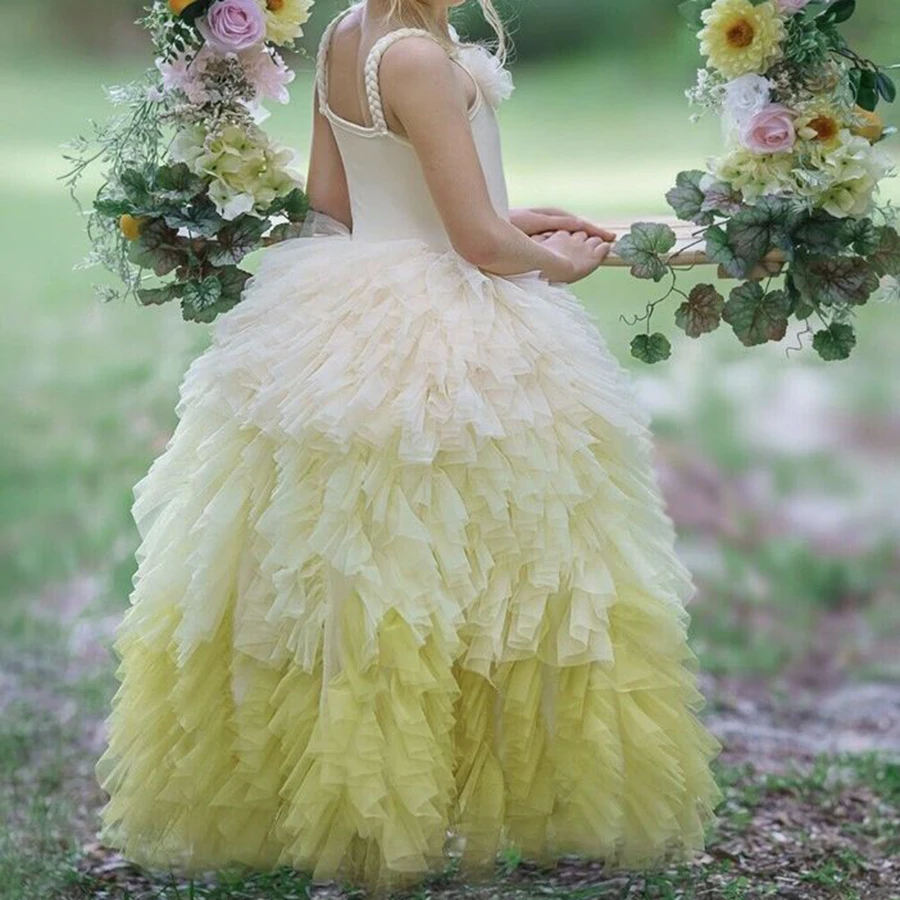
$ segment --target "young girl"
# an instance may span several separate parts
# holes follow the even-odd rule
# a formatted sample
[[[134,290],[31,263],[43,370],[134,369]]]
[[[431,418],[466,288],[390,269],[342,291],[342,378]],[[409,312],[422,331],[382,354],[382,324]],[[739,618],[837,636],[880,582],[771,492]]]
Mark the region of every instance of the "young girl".
[[[547,863],[573,853],[628,869],[688,857],[701,848],[721,795],[708,765],[722,747],[694,715],[703,705],[687,635],[692,578],[674,553],[675,535],[654,475],[650,426],[629,379],[567,284],[595,271],[615,236],[557,210],[509,210],[494,107],[510,91],[509,75],[485,48],[458,43],[447,13],[460,0],[366,0],[343,12],[326,29],[317,60],[316,111],[309,171],[310,234],[267,250],[241,304],[216,320],[211,347],[191,365],[182,382],[176,432],[135,490],[133,514],[142,539],[130,607],[116,636],[120,684],[109,721],[109,745],[96,770],[111,799],[102,811],[104,840],[141,865],[194,872],[238,863],[261,870],[283,865],[377,889],[407,884],[444,868],[451,847],[469,874],[489,871],[498,850],[513,845],[524,858]],[[479,0],[488,19],[504,37],[491,0]]]

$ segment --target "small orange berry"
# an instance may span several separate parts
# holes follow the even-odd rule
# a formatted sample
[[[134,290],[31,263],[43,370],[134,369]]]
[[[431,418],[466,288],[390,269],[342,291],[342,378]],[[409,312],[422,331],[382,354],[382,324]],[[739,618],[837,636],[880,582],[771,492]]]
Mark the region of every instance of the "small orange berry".
[[[865,124],[851,126],[851,132],[855,135],[861,136],[874,143],[881,139],[884,131],[884,123],[880,116],[876,113],[857,106],[855,110],[857,116],[865,120]]]
[[[137,241],[140,237],[142,225],[144,220],[141,218],[136,218],[128,214],[121,216],[119,223],[121,232],[126,239],[130,241]]]
[[[194,0],[168,0],[170,9],[175,16],[179,16],[191,5],[196,1]]]

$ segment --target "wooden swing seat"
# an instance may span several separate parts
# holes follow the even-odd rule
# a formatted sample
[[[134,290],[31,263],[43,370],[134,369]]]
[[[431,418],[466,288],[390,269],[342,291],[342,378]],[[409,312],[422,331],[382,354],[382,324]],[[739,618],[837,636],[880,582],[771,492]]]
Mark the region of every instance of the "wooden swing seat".
[[[629,231],[635,222],[657,222],[669,225],[676,233],[677,243],[667,255],[667,260],[678,266],[715,265],[707,258],[704,242],[696,236],[702,231],[702,226],[673,217],[659,216],[649,214],[642,218],[637,218],[629,221],[619,220],[603,223],[603,227],[621,236]],[[757,280],[779,274],[787,260],[780,250],[772,250],[751,274],[751,280]],[[632,264],[619,257],[613,249],[604,261],[604,265],[611,267],[630,267]],[[719,267],[719,278],[730,278],[730,276]]]

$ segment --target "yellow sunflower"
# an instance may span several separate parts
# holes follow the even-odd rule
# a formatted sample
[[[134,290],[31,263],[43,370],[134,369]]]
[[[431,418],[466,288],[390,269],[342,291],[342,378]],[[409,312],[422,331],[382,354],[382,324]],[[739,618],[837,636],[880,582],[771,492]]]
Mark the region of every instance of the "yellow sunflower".
[[[302,27],[308,20],[314,0],[258,0],[259,4],[263,7],[266,13],[267,27],[267,40],[277,45],[282,46],[291,44],[304,33]]]
[[[771,0],[755,6],[750,0],[717,0],[711,7],[703,11],[701,15],[704,26],[699,33],[701,51],[708,59],[710,65],[730,79],[748,73],[763,74],[782,54],[782,42],[785,36],[784,22]]]

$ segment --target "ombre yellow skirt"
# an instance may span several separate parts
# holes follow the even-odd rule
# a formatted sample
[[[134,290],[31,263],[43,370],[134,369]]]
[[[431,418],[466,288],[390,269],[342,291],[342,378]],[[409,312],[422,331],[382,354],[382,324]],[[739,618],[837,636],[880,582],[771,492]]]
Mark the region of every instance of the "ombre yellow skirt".
[[[405,885],[444,868],[449,837],[469,874],[488,872],[498,850],[512,845],[527,859],[546,862],[574,853],[629,870],[689,858],[701,848],[721,795],[709,767],[722,747],[695,715],[704,703],[687,634],[694,584],[674,552],[675,535],[654,475],[650,426],[626,375],[574,294],[533,274],[501,279],[414,240],[368,243],[334,237],[291,240],[268,251],[241,304],[215,321],[211,347],[190,366],[181,386],[177,430],[134,491],[133,515],[141,537],[133,594],[115,639],[119,684],[108,721],[108,745],[95,769],[110,798],[102,811],[102,840],[145,868],[195,873],[237,864],[263,870],[283,866],[376,889]]]

